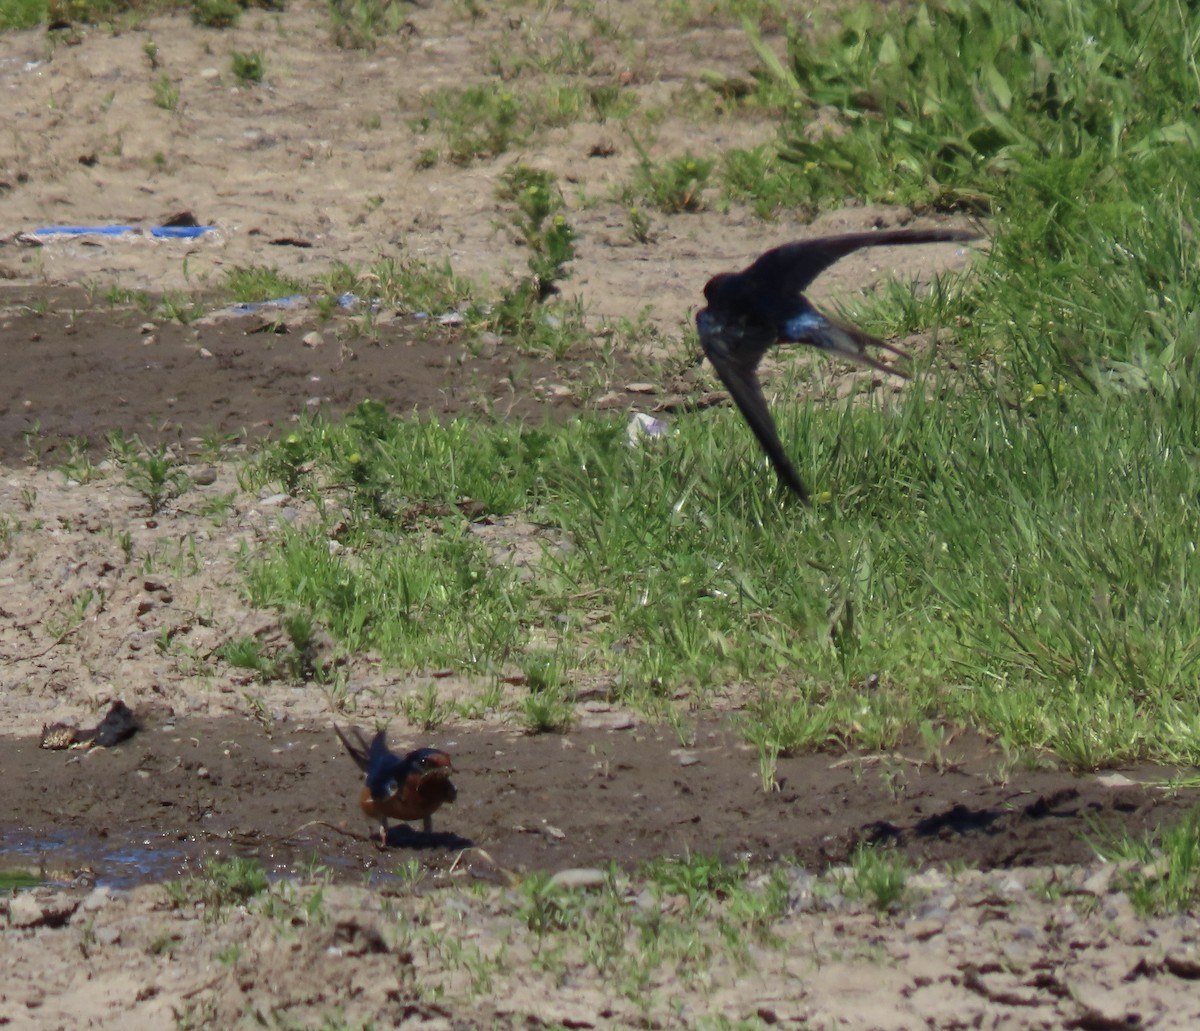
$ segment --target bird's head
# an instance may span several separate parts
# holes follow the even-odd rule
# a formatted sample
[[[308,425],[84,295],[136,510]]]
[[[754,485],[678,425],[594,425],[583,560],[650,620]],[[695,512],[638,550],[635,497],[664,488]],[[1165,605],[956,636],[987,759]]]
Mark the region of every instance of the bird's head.
[[[431,748],[421,748],[409,753],[406,759],[412,773],[420,777],[430,776],[441,777],[449,777],[453,770],[451,757],[442,750]]]
[[[706,299],[710,306],[720,306],[729,302],[729,295],[741,277],[736,273],[719,273],[711,278],[706,284],[703,290]]]

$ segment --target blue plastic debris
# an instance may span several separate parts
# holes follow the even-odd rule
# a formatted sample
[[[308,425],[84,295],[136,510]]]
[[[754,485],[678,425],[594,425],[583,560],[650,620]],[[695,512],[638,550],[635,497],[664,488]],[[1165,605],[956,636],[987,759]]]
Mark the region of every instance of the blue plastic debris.
[[[33,236],[69,235],[76,236],[89,235],[116,236],[142,232],[138,227],[130,225],[84,226],[59,225],[41,227],[34,230]],[[216,230],[216,226],[156,226],[149,229],[150,236],[161,238],[195,238]]]
[[[160,226],[150,228],[151,235],[160,238],[195,238],[216,230],[216,226]]]
[[[38,236],[53,235],[93,235],[116,236],[138,231],[136,227],[129,225],[91,226],[74,226],[65,225],[41,227],[35,230],[33,234]]]
[[[296,294],[261,302],[241,302],[228,306],[226,310],[234,313],[249,314],[264,309],[279,309],[293,307],[308,301],[306,295]]]

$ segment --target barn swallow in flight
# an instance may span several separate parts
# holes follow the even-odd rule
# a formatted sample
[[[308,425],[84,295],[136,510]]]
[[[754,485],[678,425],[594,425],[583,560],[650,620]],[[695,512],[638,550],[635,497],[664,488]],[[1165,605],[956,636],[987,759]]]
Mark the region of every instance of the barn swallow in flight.
[[[703,288],[708,305],[697,313],[696,321],[703,350],[782,480],[805,504],[809,495],[783,448],[757,376],[757,368],[766,350],[779,343],[807,344],[905,379],[908,373],[889,367],[867,352],[866,347],[877,347],[904,359],[908,357],[903,351],[848,325],[836,322],[818,311],[802,293],[821,272],[846,255],[863,247],[974,240],[979,234],[952,229],[930,229],[855,233],[791,243],[767,251],[742,272],[717,274]]]
[[[449,754],[434,748],[419,748],[401,757],[388,749],[385,731],[379,731],[369,745],[358,728],[351,728],[356,740],[351,740],[335,723],[334,728],[351,757],[365,773],[365,783],[360,796],[360,807],[369,819],[378,821],[381,847],[387,847],[388,817],[404,821],[422,819],[425,833],[432,833],[432,814],[445,803],[455,801],[457,792],[450,778],[453,768]]]

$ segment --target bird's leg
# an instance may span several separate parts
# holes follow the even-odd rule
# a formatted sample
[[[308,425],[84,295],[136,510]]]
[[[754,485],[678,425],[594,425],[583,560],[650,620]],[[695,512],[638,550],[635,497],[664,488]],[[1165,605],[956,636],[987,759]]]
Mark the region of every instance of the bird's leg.
[[[425,816],[423,819],[423,827],[424,833],[428,835],[432,833],[432,816]]]
[[[380,817],[379,829],[380,847],[385,849],[387,845],[388,825],[386,817]]]

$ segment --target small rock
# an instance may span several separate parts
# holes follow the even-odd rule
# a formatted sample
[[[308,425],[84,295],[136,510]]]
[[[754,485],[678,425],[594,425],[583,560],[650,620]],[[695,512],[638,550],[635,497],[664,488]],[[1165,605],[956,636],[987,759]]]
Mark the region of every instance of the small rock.
[[[117,944],[120,940],[121,935],[119,929],[114,927],[102,927],[94,932],[95,939],[100,945],[111,946]]]
[[[202,469],[192,476],[192,483],[199,486],[205,486],[212,485],[217,479],[217,471],[215,467],[210,466]]]
[[[146,322],[140,325],[140,333],[143,335],[153,334],[157,328],[156,324],[152,322]]]
[[[1188,947],[1178,947],[1169,949],[1166,953],[1163,960],[1166,969],[1176,976],[1188,980],[1200,980],[1200,952],[1195,945]]]
[[[1027,894],[1027,888],[1021,881],[1014,877],[1007,877],[996,885],[997,892],[1003,896],[1012,897],[1018,897]]]
[[[204,347],[200,347],[198,353],[200,357],[207,359],[213,358],[213,353]]]
[[[310,348],[315,348],[323,346],[324,342],[323,336],[318,331],[312,331],[304,335],[302,339],[304,346]]]
[[[573,868],[559,871],[552,876],[549,882],[551,886],[572,889],[582,889],[602,887],[606,882],[606,875],[603,870],[592,868]]]
[[[624,395],[620,393],[609,391],[595,398],[592,403],[597,409],[607,409],[623,407],[625,403]]]
[[[94,912],[108,905],[114,898],[111,888],[101,886],[94,889],[82,902],[81,907],[85,912]]]
[[[930,921],[944,922],[949,916],[949,908],[941,898],[927,899],[918,906],[915,915],[917,922]]]
[[[650,394],[656,394],[658,389],[655,384],[642,382],[627,383],[624,390],[629,393]]]
[[[1135,787],[1140,786],[1139,783],[1120,773],[1107,773],[1096,776],[1097,783],[1104,787],[1113,788],[1117,788],[1134,786]]]
[[[1106,895],[1110,892],[1113,878],[1117,869],[1111,865],[1106,865],[1096,870],[1086,877],[1079,887],[1080,892],[1098,897]]]

